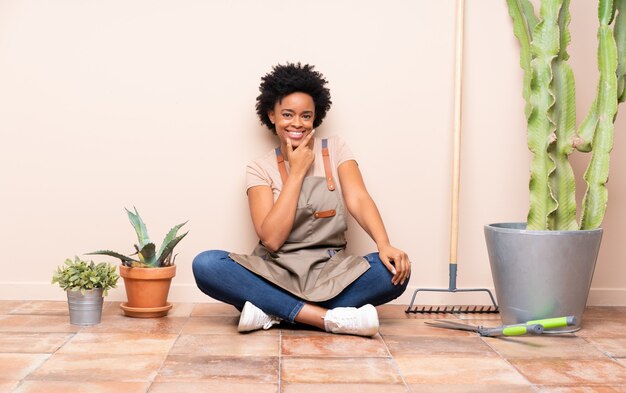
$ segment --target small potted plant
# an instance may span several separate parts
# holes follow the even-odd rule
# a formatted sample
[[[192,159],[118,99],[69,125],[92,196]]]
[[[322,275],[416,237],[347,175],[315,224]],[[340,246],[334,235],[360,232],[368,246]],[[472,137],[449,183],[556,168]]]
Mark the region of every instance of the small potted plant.
[[[115,288],[119,277],[114,266],[104,262],[96,264],[92,261],[87,262],[76,256],[74,260],[70,259],[66,259],[64,265],[57,268],[53,275],[52,283],[58,283],[61,288],[66,291],[68,299],[68,304],[70,316],[70,323],[76,325],[94,325],[100,323],[103,304],[103,297],[107,295],[109,289]]]
[[[526,223],[503,223],[484,226],[493,277],[503,322],[509,324],[530,320],[565,315],[575,315],[579,323],[570,330],[578,330],[587,299],[602,236],[601,224],[606,210],[609,155],[613,145],[614,124],[619,104],[626,99],[626,0],[598,0],[597,58],[599,75],[596,96],[583,120],[577,128],[574,74],[568,63],[570,0],[541,0],[538,13],[529,0],[506,0],[513,22],[513,30],[520,43],[520,64],[524,72],[523,93],[526,103],[528,146],[533,155],[531,164],[529,212]],[[569,162],[570,153],[575,151],[592,153],[584,177],[587,187],[581,206],[577,208],[574,172]]]
[[[167,300],[172,279],[176,272],[174,248],[187,234],[177,235],[178,231],[186,222],[174,226],[166,235],[158,251],[155,244],[150,240],[146,226],[135,207],[133,212],[126,210],[129,219],[137,235],[138,243],[134,245],[136,252],[128,256],[109,250],[98,250],[87,255],[105,255],[121,259],[120,274],[124,281],[128,302],[120,305],[126,316],[145,318],[160,317],[167,315],[172,306]]]

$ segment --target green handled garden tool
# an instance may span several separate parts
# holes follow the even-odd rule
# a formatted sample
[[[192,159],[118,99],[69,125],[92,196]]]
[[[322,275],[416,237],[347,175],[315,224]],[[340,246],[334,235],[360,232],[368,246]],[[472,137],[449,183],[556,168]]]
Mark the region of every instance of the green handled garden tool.
[[[529,334],[541,334],[546,330],[575,325],[577,319],[573,316],[561,317],[537,320],[529,321],[525,323],[492,327],[475,326],[459,322],[444,320],[428,321],[424,323],[430,326],[458,330],[472,331],[477,333],[481,336],[487,337],[506,336],[517,336]]]

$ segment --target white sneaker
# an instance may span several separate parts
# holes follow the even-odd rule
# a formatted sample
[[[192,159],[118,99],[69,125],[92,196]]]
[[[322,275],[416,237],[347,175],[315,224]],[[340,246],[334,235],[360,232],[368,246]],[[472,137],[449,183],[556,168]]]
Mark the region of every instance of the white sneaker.
[[[242,310],[238,327],[238,332],[246,332],[261,329],[261,328],[266,330],[270,328],[274,325],[280,323],[281,319],[274,317],[268,315],[250,302],[246,302]]]
[[[339,307],[329,310],[324,318],[325,330],[328,332],[344,334],[350,334],[364,336],[373,336],[379,331],[379,323],[376,309],[372,304],[368,304],[359,308],[349,307]]]

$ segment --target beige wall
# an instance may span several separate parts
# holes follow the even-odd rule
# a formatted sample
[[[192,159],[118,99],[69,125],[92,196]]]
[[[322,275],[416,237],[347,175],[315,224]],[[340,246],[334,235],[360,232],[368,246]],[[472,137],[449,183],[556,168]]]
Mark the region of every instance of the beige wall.
[[[274,146],[273,136],[259,125],[253,109],[260,77],[278,62],[297,61],[313,63],[329,78],[334,104],[318,135],[342,134],[357,156],[369,189],[380,207],[393,242],[410,254],[415,267],[409,290],[400,301],[406,303],[416,287],[447,287],[450,192],[454,33],[454,0],[321,0],[313,2],[269,0],[207,1],[97,0],[34,1],[0,0],[0,204],[2,211],[0,234],[4,270],[0,282],[0,299],[63,299],[63,291],[48,284],[54,268],[67,257],[104,247],[128,253],[135,238],[122,207],[137,206],[158,242],[172,225],[189,219],[190,235],[179,245],[178,270],[169,299],[176,301],[209,301],[194,286],[191,270],[192,256],[205,249],[218,248],[242,252],[252,249],[256,239],[250,222],[243,188],[245,162]],[[458,287],[493,287],[481,228],[487,223],[525,220],[529,155],[526,149],[518,51],[503,0],[467,0],[459,268]],[[605,236],[593,283],[590,304],[626,304],[626,270],[622,239],[626,224],[626,208],[618,203],[626,198],[624,113],[617,123]],[[579,119],[592,99],[595,83],[595,2],[579,1],[572,3],[573,68],[578,77]],[[352,220],[348,246],[355,254],[373,251],[374,245]],[[420,295],[419,303],[472,303],[487,299],[456,295]],[[112,291],[109,300],[125,299],[122,287]]]

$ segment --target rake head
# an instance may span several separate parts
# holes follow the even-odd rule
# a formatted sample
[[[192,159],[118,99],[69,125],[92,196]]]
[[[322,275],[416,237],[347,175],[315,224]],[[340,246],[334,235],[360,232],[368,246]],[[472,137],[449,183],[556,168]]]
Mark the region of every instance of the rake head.
[[[456,265],[451,265],[450,287],[446,289],[438,288],[419,288],[415,290],[411,301],[408,307],[405,311],[407,313],[436,313],[440,314],[447,313],[500,313],[494,297],[490,290],[486,288],[470,288],[462,289],[456,288]],[[493,305],[457,305],[435,306],[420,306],[420,305],[413,307],[416,296],[420,292],[458,293],[471,293],[482,292],[487,293]]]
[[[435,313],[437,314],[452,313],[499,313],[498,306],[494,305],[459,305],[451,306],[447,305],[445,306],[433,306],[419,305],[412,308],[410,307],[404,312],[409,313]]]

